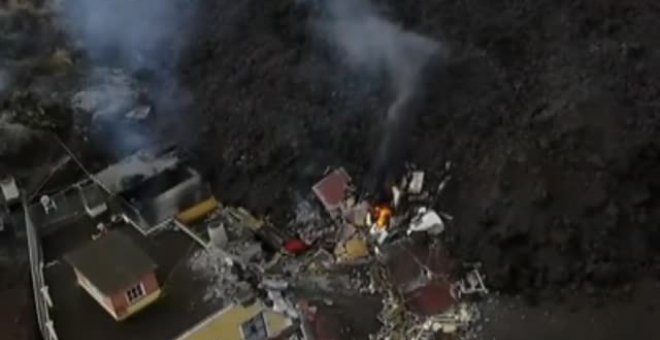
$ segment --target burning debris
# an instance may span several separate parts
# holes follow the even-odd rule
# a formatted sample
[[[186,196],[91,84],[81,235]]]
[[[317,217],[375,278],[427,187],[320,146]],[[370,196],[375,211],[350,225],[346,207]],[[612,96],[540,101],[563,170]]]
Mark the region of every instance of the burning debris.
[[[322,2],[322,16],[317,24],[320,34],[339,56],[344,63],[361,77],[382,77],[388,81],[393,98],[388,110],[384,115],[381,138],[373,163],[374,172],[379,173],[399,157],[401,137],[410,115],[414,113],[411,106],[420,95],[424,69],[434,59],[442,53],[441,45],[433,39],[404,29],[388,19],[366,0],[335,0]]]
[[[227,207],[220,209],[217,218],[211,218],[205,225],[217,225],[209,230],[209,238],[213,241],[208,255],[197,255],[195,267],[206,267],[207,275],[216,275],[218,284],[209,292],[210,297],[230,296],[237,282],[249,282],[253,291],[272,303],[274,309],[284,313],[293,319],[299,319],[302,312],[295,308],[299,290],[306,286],[323,287],[326,292],[350,290],[387,296],[381,318],[384,330],[401,329],[409,333],[422,328],[426,333],[441,330],[449,332],[462,329],[467,322],[463,307],[459,307],[459,299],[452,295],[452,272],[445,257],[437,255],[434,246],[417,245],[417,249],[427,249],[428,253],[424,259],[398,252],[399,244],[411,242],[409,230],[436,238],[446,228],[439,215],[430,209],[409,203],[407,190],[401,190],[400,204],[394,207],[393,202],[381,201],[377,203],[361,200],[350,184],[350,178],[344,169],[338,169],[314,186],[313,191],[328,214],[326,219],[318,215],[308,201],[298,203],[295,225],[299,227],[300,238],[289,236],[276,254],[264,252],[254,236],[268,224],[254,217],[244,210]],[[383,275],[362,275],[357,272],[346,277],[342,284],[342,275],[337,270],[353,266],[384,267]],[[423,268],[411,277],[400,277],[389,268],[391,259],[410,259],[402,268]],[[322,231],[310,234],[307,224]],[[393,319],[397,314],[403,324]],[[442,321],[442,328],[436,325]]]
[[[384,265],[386,274],[371,278],[366,291],[383,295],[384,306],[379,318],[383,324],[380,332],[371,338],[378,339],[406,338],[429,339],[437,332],[454,333],[466,331],[470,325],[479,315],[474,306],[464,298],[470,295],[483,295],[488,293],[483,276],[477,267],[470,267],[464,278],[459,279],[455,274],[458,269],[445,251],[440,238],[451,218],[448,214],[436,211],[429,207],[435,195],[442,191],[449,178],[447,166],[435,194],[425,189],[430,181],[424,171],[412,170],[405,174],[399,183],[391,187],[391,195],[386,199],[361,198],[351,183],[351,177],[341,168],[332,172],[312,188],[314,192],[328,214],[329,220],[326,224],[334,226],[327,238],[334,241],[334,265],[350,263],[368,263],[370,267]],[[418,240],[427,240],[428,245]]]

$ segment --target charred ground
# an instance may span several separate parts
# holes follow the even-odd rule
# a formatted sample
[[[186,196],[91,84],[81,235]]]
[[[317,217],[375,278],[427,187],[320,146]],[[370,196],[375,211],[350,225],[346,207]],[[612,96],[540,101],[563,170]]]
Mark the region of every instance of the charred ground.
[[[654,137],[660,125],[658,94],[660,23],[657,19],[660,8],[653,0],[613,1],[604,0],[550,1],[437,0],[380,2],[388,17],[407,28],[439,40],[448,52],[447,57],[429,69],[423,96],[409,116],[412,127],[408,140],[401,140],[408,161],[426,170],[431,178],[449,161],[454,162],[453,178],[436,207],[456,217],[447,231],[453,253],[463,258],[483,262],[490,284],[500,290],[535,292],[541,287],[591,287],[629,282],[639,275],[656,275],[660,245],[658,202],[660,147]],[[280,225],[287,224],[294,210],[296,196],[305,195],[327,166],[344,166],[359,181],[369,179],[381,131],[381,122],[392,99],[382,78],[363,78],[347,70],[314,32],[315,12],[309,1],[217,1],[200,2],[199,16],[179,71],[188,103],[178,114],[163,118],[164,139],[183,145],[211,178],[218,197],[270,216]],[[54,109],[40,113],[53,118],[59,135],[81,153],[90,151],[75,128],[62,128],[73,120],[59,116],[67,112],[64,87],[82,71],[70,69],[85,60],[77,53],[59,53],[55,43],[63,39],[37,27],[51,23],[37,14],[2,28],[8,37],[39,36],[52,43],[39,45],[7,40],[3,64],[14,71],[14,86],[36,94]],[[36,160],[15,152],[2,158],[3,168]],[[36,58],[36,68],[18,61]],[[61,92],[44,94],[55,87]]]
[[[657,95],[660,64],[657,60],[660,25],[655,19],[660,9],[653,1],[470,1],[393,2],[385,4],[389,15],[404,26],[440,40],[449,51],[447,60],[429,75],[426,96],[418,111],[408,145],[408,160],[431,172],[440,170],[447,160],[455,163],[454,178],[438,206],[456,217],[448,231],[454,252],[469,259],[482,261],[494,287],[514,291],[550,286],[617,284],[656,270],[659,242],[656,227],[658,148],[654,135],[659,127]],[[196,38],[182,68],[183,79],[195,97],[194,107],[185,119],[194,133],[185,135],[192,149],[213,176],[218,195],[270,214],[283,223],[297,193],[304,193],[327,165],[345,165],[354,176],[367,176],[379,133],[379,122],[391,99],[379,80],[359,78],[344,69],[313,33],[314,12],[294,1],[263,2],[238,2],[220,1],[205,5]]]

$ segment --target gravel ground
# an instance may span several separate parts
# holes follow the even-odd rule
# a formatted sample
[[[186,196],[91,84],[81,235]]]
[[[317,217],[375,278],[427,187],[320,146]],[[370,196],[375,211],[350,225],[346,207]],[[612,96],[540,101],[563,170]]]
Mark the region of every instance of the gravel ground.
[[[634,291],[624,291],[614,300],[610,298],[606,299],[580,294],[571,294],[562,301],[555,301],[541,305],[531,306],[525,302],[515,298],[499,297],[485,303],[482,312],[486,322],[478,328],[476,339],[491,340],[503,339],[510,340],[553,340],[557,339],[572,340],[584,339],[613,340],[626,338],[644,340],[657,339],[657,328],[655,322],[658,318],[660,298],[660,287],[657,282],[644,281],[637,284]]]

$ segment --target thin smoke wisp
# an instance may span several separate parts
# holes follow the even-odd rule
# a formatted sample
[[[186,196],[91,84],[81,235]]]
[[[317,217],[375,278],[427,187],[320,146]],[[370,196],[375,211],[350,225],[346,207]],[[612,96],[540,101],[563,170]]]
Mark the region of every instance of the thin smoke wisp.
[[[323,4],[323,15],[318,26],[322,35],[339,54],[344,64],[360,73],[367,75],[385,75],[394,97],[388,109],[384,123],[382,140],[374,162],[377,169],[387,163],[388,154],[396,138],[398,126],[406,113],[407,108],[420,89],[424,68],[432,58],[442,52],[441,45],[434,40],[404,29],[388,20],[365,0],[326,0]]]

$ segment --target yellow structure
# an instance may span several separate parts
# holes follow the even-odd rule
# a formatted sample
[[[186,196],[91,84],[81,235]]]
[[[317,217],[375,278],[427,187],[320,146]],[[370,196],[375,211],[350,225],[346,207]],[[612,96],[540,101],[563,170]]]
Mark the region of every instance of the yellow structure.
[[[349,262],[361,259],[369,255],[369,250],[365,241],[362,237],[357,235],[343,243],[338,244],[335,250],[335,254],[340,262]]]
[[[158,300],[161,295],[161,291],[159,288],[158,290],[146,296],[136,303],[128,307],[125,315],[116,318],[119,322],[141,311],[153,303]]]
[[[177,220],[184,224],[190,224],[198,221],[202,219],[218,208],[219,202],[213,197],[212,197],[182,211],[176,216]]]
[[[256,218],[248,211],[244,208],[240,207],[236,208],[231,207],[226,209],[226,211],[238,224],[251,230],[256,232],[260,230],[264,225],[264,221]]]
[[[255,320],[260,322],[267,332],[268,338],[275,337],[292,326],[292,321],[283,314],[275,312],[264,306],[261,302],[258,301],[248,306],[244,306],[233,304],[211,316],[201,322],[176,339],[177,340],[242,340],[246,338],[244,333],[247,325]]]

